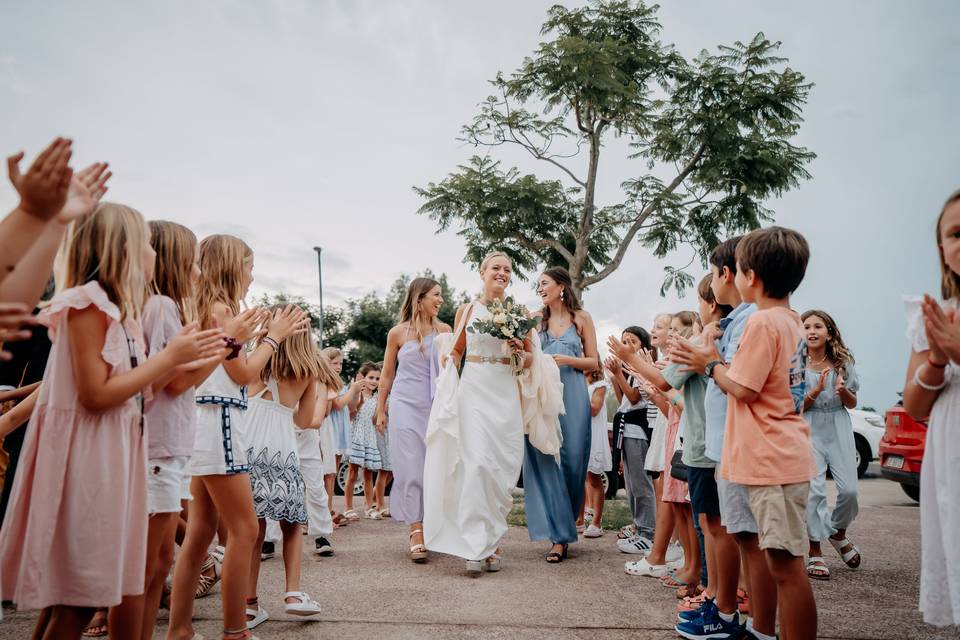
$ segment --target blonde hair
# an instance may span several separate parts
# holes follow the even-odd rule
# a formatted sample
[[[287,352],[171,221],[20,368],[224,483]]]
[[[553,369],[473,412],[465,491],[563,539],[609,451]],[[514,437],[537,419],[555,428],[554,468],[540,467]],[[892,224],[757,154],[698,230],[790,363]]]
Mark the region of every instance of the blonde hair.
[[[235,315],[240,312],[239,302],[243,294],[242,285],[244,262],[253,257],[253,252],[247,244],[235,236],[225,235],[214,235],[204,238],[200,243],[200,261],[201,275],[197,289],[197,318],[205,329],[211,326],[213,304],[220,303],[227,305]]]
[[[148,223],[151,231],[151,244],[156,254],[152,289],[154,293],[168,297],[177,305],[181,322],[185,324],[196,318],[196,306],[191,275],[196,252],[197,240],[193,232],[184,226],[171,221],[153,220]]]
[[[493,251],[487,254],[483,259],[480,264],[479,270],[481,273],[485,271],[491,261],[498,257],[506,259],[512,266],[513,262],[509,255],[502,251]]]
[[[954,273],[945,260],[942,248],[941,224],[944,216],[947,210],[951,205],[960,201],[960,189],[950,195],[945,202],[937,220],[936,229],[936,239],[940,263],[941,277],[941,294],[944,300],[960,298],[960,274]]]
[[[147,266],[144,259],[149,240],[146,222],[140,213],[128,206],[102,201],[93,211],[79,218],[72,223],[64,242],[59,267],[58,290],[81,286],[92,281],[98,282],[108,297],[119,309],[122,319],[139,319],[148,291],[146,276]]]
[[[421,329],[421,321],[423,317],[420,304],[427,294],[436,287],[440,286],[439,282],[431,278],[421,277],[413,280],[408,286],[398,317],[400,323],[408,322],[414,330],[419,343],[420,351],[423,352],[423,346],[424,336]],[[430,326],[435,332],[439,327],[439,321],[435,315],[430,320]]]
[[[320,373],[318,349],[308,331],[291,335],[279,343],[279,347],[272,355],[267,365],[261,372],[261,379],[265,382],[271,378],[277,381],[310,379],[318,377]],[[284,309],[286,305],[273,305],[269,311],[274,312]],[[262,336],[258,341],[258,345],[264,341]]]
[[[342,380],[338,374],[333,370],[330,364],[335,357],[342,357],[342,353],[339,349],[332,347],[328,347],[319,352],[317,361],[320,372],[317,377],[317,382],[332,391],[340,391],[344,385]],[[336,354],[332,357],[330,353]]]

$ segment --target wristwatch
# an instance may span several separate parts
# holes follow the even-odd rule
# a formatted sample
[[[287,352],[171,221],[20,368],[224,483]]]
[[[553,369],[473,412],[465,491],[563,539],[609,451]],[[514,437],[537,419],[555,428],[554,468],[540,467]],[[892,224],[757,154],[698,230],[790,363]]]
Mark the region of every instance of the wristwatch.
[[[705,367],[705,373],[707,377],[712,378],[713,376],[713,372],[716,366],[724,364],[724,362],[720,360],[715,360],[707,363]]]

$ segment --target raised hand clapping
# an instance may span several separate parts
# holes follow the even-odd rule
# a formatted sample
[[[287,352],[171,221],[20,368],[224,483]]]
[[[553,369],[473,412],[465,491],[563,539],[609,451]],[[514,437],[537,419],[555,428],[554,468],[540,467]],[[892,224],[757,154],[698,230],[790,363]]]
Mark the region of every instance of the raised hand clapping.
[[[9,179],[20,197],[19,209],[44,221],[50,221],[61,212],[65,204],[73,175],[69,163],[72,153],[72,140],[58,137],[36,158],[25,173],[21,173],[19,163],[25,157],[22,151],[7,159]]]
[[[108,168],[108,163],[95,163],[74,174],[71,178],[65,203],[56,218],[59,222],[66,224],[92,211],[109,188],[105,185],[112,175]]]

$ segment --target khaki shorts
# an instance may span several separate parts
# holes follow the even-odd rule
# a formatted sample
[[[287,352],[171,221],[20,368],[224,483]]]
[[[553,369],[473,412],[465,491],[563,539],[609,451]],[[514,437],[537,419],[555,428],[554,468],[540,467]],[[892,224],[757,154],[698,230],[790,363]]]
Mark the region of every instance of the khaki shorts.
[[[777,549],[786,551],[794,556],[801,557],[807,552],[809,544],[805,518],[807,501],[809,493],[809,482],[787,485],[757,486],[748,486],[750,508],[757,522],[759,533],[759,545],[761,549]]]

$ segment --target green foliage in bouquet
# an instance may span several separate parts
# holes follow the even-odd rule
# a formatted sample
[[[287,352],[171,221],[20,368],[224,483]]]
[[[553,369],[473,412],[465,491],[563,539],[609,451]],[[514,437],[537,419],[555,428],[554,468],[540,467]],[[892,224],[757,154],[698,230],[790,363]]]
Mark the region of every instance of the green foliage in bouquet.
[[[529,317],[529,313],[525,306],[515,302],[511,296],[502,301],[496,299],[488,305],[489,317],[485,319],[477,319],[467,329],[468,333],[486,334],[502,340],[518,339],[523,340],[527,335],[539,322],[536,318]]]

